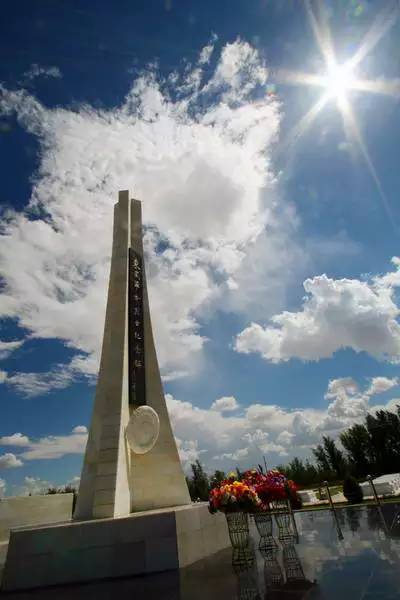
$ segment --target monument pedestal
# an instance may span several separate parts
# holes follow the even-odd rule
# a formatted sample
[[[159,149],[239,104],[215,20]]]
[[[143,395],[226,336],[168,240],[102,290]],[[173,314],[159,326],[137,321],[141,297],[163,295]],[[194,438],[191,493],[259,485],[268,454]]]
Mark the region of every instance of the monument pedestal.
[[[102,519],[19,529],[11,532],[8,554],[3,576],[2,589],[9,591],[112,578],[146,574],[183,568],[230,545],[225,516],[221,514],[210,515],[206,503],[190,505],[131,514],[127,517]]]

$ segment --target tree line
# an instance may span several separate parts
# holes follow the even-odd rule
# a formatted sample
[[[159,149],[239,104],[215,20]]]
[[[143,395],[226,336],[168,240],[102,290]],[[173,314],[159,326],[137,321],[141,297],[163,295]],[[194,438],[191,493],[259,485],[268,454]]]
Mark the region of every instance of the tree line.
[[[388,473],[400,472],[400,405],[395,413],[387,410],[380,410],[373,414],[368,414],[362,424],[356,424],[343,431],[339,437],[343,449],[339,448],[336,442],[328,436],[323,436],[322,443],[311,449],[316,463],[295,458],[286,465],[277,467],[297,483],[306,486],[326,480],[330,481],[341,480],[349,474],[360,480],[370,474],[374,477]]]
[[[380,410],[373,414],[368,414],[365,418],[364,423],[354,425],[343,431],[339,437],[342,448],[338,447],[337,442],[328,436],[323,436],[321,443],[312,449],[314,461],[301,459],[296,457],[285,465],[278,465],[278,469],[299,485],[305,487],[319,484],[326,480],[330,482],[341,481],[349,476],[362,479],[370,474],[374,477],[387,473],[400,472],[400,405],[395,412]],[[210,489],[225,478],[225,472],[217,470],[210,476],[205,471],[198,460],[191,466],[192,474],[186,478],[192,500],[207,500]]]

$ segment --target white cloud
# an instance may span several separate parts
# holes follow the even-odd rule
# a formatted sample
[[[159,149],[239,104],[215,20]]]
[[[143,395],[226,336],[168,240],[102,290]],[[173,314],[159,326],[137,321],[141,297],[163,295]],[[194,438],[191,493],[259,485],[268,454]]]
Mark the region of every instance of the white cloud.
[[[211,40],[210,43],[203,47],[200,53],[198,63],[201,65],[208,64],[210,60],[212,54],[214,50],[215,42],[217,40],[217,36],[213,35]]]
[[[0,498],[4,496],[5,495],[5,491],[7,486],[6,481],[4,479],[0,478]]]
[[[8,453],[0,456],[0,467],[7,468],[20,466],[23,464],[21,459],[28,460],[57,459],[69,454],[83,454],[85,450],[88,434],[87,428],[81,424],[72,429],[71,433],[63,436],[46,436],[34,441],[21,433],[16,433],[10,436],[4,436],[0,438],[0,445],[7,446],[18,446],[25,449],[18,456]]]
[[[86,426],[80,425],[73,428],[72,433],[84,434],[88,433],[88,430]]]
[[[59,485],[51,481],[46,480],[39,477],[30,476],[26,476],[23,481],[23,484],[19,486],[13,486],[16,494],[21,495],[35,495],[46,494],[49,489],[61,489],[61,490],[67,486],[73,487],[77,489],[79,487],[80,477],[76,476],[71,479],[63,484]]]
[[[78,487],[80,483],[80,476],[75,476],[67,482],[66,483],[65,485],[67,486]]]
[[[382,393],[398,385],[397,378],[390,379],[385,377],[378,377],[372,378],[370,385],[362,391],[356,381],[349,377],[330,380],[325,398],[330,401],[323,426],[335,428],[344,428],[349,426],[356,422],[362,421],[368,412],[375,412],[380,409],[396,411],[400,400],[395,398],[390,399],[386,404],[372,404],[371,400],[374,395]]]
[[[4,342],[0,340],[0,360],[4,360],[4,359],[8,358],[9,355],[21,346],[24,342],[23,340],[17,340],[9,342]]]
[[[371,396],[378,394],[383,393],[399,385],[399,380],[397,377],[393,378],[381,377],[373,377],[370,386],[365,393]]]
[[[0,445],[7,446],[21,446],[23,447],[29,445],[30,441],[29,438],[21,433],[14,433],[13,435],[0,437]]]
[[[0,384],[5,382],[7,378],[7,374],[4,370],[0,370]]]
[[[45,493],[50,488],[54,488],[53,483],[49,482],[38,477],[25,476],[23,484],[19,489],[19,493],[22,495],[36,495]]]
[[[227,412],[236,411],[239,407],[239,406],[236,400],[232,395],[227,397],[222,397],[214,401],[211,406],[211,410],[222,412]]]
[[[25,460],[57,459],[69,454],[83,454],[86,448],[87,436],[87,431],[85,427],[81,426],[76,426],[69,435],[59,436],[49,436],[41,438],[37,441],[31,441],[26,450],[19,455]]]
[[[323,275],[308,279],[304,283],[306,294],[301,312],[283,312],[272,317],[271,324],[265,327],[253,322],[236,337],[235,348],[237,352],[248,353],[259,353],[265,360],[276,363],[295,358],[311,361],[330,357],[339,349],[350,348],[357,352],[366,352],[378,359],[384,359],[393,362],[400,362],[400,326],[398,322],[399,309],[395,300],[395,287],[399,286],[400,271],[398,259],[392,259],[396,270],[368,281],[344,279],[335,280]]]
[[[332,419],[332,425],[335,425],[336,421],[342,426],[351,424],[355,420],[361,420],[367,414],[369,407],[369,396],[365,393],[361,393],[358,385],[351,377],[334,379],[329,382],[327,391],[325,395],[326,399],[331,401],[328,407],[328,420]]]
[[[18,372],[12,375],[8,374],[3,380],[4,383],[13,388],[19,393],[28,397],[32,397],[45,394],[54,389],[63,389],[69,386],[74,377],[74,372],[71,366],[65,367],[61,365],[52,371],[36,373]]]
[[[257,50],[244,41],[238,40],[231,44],[227,44],[222,50],[221,57],[214,74],[204,91],[223,91],[222,97],[224,101],[236,100],[244,98],[248,94],[258,85],[262,85],[266,83],[268,73],[264,63],[260,62],[260,59]]]
[[[285,411],[276,406],[252,405],[246,408],[243,414],[233,414],[229,412],[223,412],[212,409],[203,409],[196,407],[190,403],[180,401],[167,394],[167,403],[175,435],[179,440],[180,447],[187,440],[191,443],[190,447],[196,450],[196,456],[202,453],[202,459],[210,470],[216,467],[216,460],[220,461],[220,467],[225,468],[231,468],[237,463],[243,465],[257,464],[262,461],[262,454],[266,453],[273,456],[276,464],[287,452],[287,448],[284,444],[282,439],[277,439],[282,430],[294,428],[294,423],[297,415],[302,415],[303,411]],[[188,462],[193,462],[194,454]],[[304,411],[307,414],[314,411]]]
[[[247,442],[251,444],[252,443],[258,445],[261,443],[265,443],[265,442],[269,437],[269,433],[260,429],[256,429],[253,433],[247,433],[242,436],[242,439],[247,441]]]
[[[329,400],[334,399],[340,396],[346,397],[351,396],[355,396],[359,391],[359,386],[357,382],[350,377],[340,378],[334,379],[329,381],[327,391],[324,397]]]
[[[174,85],[168,88],[168,81],[159,81],[150,69],[135,80],[122,105],[108,110],[88,106],[48,109],[25,91],[0,88],[0,115],[16,114],[20,125],[37,138],[41,146],[40,161],[28,209],[22,213],[8,213],[2,223],[3,242],[0,247],[0,271],[4,281],[4,290],[0,302],[0,316],[14,318],[34,338],[57,338],[81,353],[53,379],[49,376],[42,389],[33,374],[22,374],[23,382],[14,375],[9,383],[23,390],[45,391],[52,385],[63,387],[69,375],[96,374],[103,326],[112,234],[112,210],[118,189],[131,189],[143,202],[149,289],[158,354],[164,377],[171,379],[174,373],[192,372],[200,362],[205,339],[200,332],[200,319],[225,296],[229,285],[235,278],[247,253],[268,230],[276,204],[273,173],[270,167],[271,148],[278,135],[280,120],[279,103],[265,93],[267,70],[257,51],[248,44],[239,40],[224,47],[208,82],[201,86],[203,75],[201,64],[181,78],[174,73]],[[210,51],[208,46],[200,58],[205,61]],[[253,93],[258,86],[260,93],[255,101]]]
[[[279,454],[280,456],[284,456],[288,454],[287,450],[285,447],[285,438],[280,434],[277,436],[275,441],[270,441],[270,433],[267,432],[260,429],[256,429],[253,433],[247,433],[242,436],[242,439],[246,441],[252,446],[258,450],[261,454],[272,453]],[[280,442],[284,442],[283,446]]]
[[[398,412],[398,410],[400,406],[400,398],[394,398],[390,399],[386,404],[376,404],[372,406],[371,407],[371,412],[375,412],[379,410],[389,410],[393,412]]]
[[[285,446],[290,446],[291,443],[294,436],[294,433],[292,433],[286,430],[283,430],[277,437],[277,441],[279,444],[283,444]]]
[[[175,438],[179,455],[184,468],[188,469],[189,465],[197,460],[203,451],[204,454],[205,450],[199,451],[198,444],[197,440],[187,440],[183,441],[178,438]]]
[[[279,212],[279,217],[273,214],[270,215],[266,229],[253,244],[249,245],[237,265],[233,261],[238,258],[236,253],[230,257],[226,251],[225,258],[227,263],[231,257],[233,265],[232,274],[226,282],[227,291],[222,298],[221,306],[227,311],[244,314],[247,319],[250,315],[252,319],[264,319],[271,316],[285,305],[289,287],[298,281],[309,266],[309,254],[307,250],[296,243],[294,239],[299,222],[290,205]],[[312,249],[313,254],[322,252],[320,242],[317,250]]]
[[[29,81],[39,77],[43,77],[48,78],[50,77],[55,78],[61,78],[62,76],[60,69],[56,66],[44,67],[37,64],[32,64],[29,70],[24,73],[24,80]]]
[[[167,374],[161,374],[161,376],[163,383],[166,383],[170,381],[175,381],[182,378],[187,376],[188,372],[184,370],[178,370],[174,371],[167,372],[169,373]]]
[[[296,456],[305,457],[310,456],[310,448],[319,442],[323,434],[336,437],[341,431],[354,423],[363,421],[367,413],[382,409],[396,411],[400,399],[393,398],[384,405],[371,405],[370,384],[363,391],[354,379],[349,377],[330,380],[325,395],[328,404],[325,409],[313,409],[309,408],[287,409],[274,405],[255,403],[243,408],[240,412],[216,410],[212,407],[217,401],[208,409],[197,407],[190,403],[178,400],[169,394],[165,396],[181,460],[186,470],[200,455],[208,470],[218,468],[229,469],[237,464],[244,467],[262,463],[262,456],[266,455],[268,465],[273,466]],[[57,459],[69,454],[84,454],[87,438],[87,427],[78,424],[67,436],[47,436],[35,441],[20,433],[0,438],[1,443],[4,439],[6,444],[19,446],[25,449],[18,456],[7,454],[0,457],[0,466],[7,467],[20,466],[23,460]]]
[[[234,413],[217,411],[212,408],[206,409],[197,407],[190,403],[178,400],[167,393],[167,403],[173,429],[178,441],[178,448],[188,451],[181,453],[186,467],[201,454],[203,462],[209,471],[216,468],[231,469],[237,464],[241,467],[248,467],[262,463],[264,454],[269,466],[274,466],[297,456],[305,458],[311,456],[311,447],[320,442],[323,435],[338,436],[341,431],[355,423],[363,421],[368,412],[372,413],[380,409],[396,411],[400,400],[393,398],[383,405],[374,405],[368,392],[369,386],[362,389],[352,377],[332,379],[328,384],[325,396],[328,405],[323,409],[302,408],[287,409],[274,405],[255,403],[243,408],[242,412]]]
[[[6,453],[2,455],[0,455],[0,469],[6,469],[19,467],[23,465],[23,463],[15,454],[11,453]]]
[[[218,456],[214,457],[214,460],[229,459],[233,461],[240,461],[248,457],[249,453],[249,450],[246,446],[245,448],[241,448],[232,453],[224,453],[220,456]]]

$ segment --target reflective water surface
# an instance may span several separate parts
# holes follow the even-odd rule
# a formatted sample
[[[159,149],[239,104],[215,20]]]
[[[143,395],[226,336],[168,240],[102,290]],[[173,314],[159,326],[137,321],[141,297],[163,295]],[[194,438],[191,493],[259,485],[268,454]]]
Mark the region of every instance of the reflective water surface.
[[[385,600],[400,598],[400,504],[385,504],[380,511],[377,507],[349,508],[336,509],[336,520],[328,510],[302,512],[295,515],[298,532],[298,543],[278,544],[277,550],[259,549],[259,536],[252,522],[251,527],[254,549],[247,564],[232,567],[232,551],[228,549],[178,572],[170,572],[150,576],[93,583],[2,595],[1,598],[58,599],[95,599],[112,598],[116,600],[142,598],[146,600],[160,599],[167,600],[219,600],[238,599],[242,600],[295,599]],[[273,534],[277,536],[277,527],[274,523]]]

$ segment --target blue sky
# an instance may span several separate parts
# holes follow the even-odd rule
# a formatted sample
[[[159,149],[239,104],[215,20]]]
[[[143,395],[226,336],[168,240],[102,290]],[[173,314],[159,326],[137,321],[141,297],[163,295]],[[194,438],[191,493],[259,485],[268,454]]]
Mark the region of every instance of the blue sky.
[[[209,470],[256,464],[264,452],[269,464],[279,464],[296,455],[306,457],[324,433],[334,436],[378,406],[395,407],[399,396],[398,365],[400,356],[398,239],[400,230],[398,148],[400,129],[400,21],[396,2],[331,1],[318,4],[286,0],[198,2],[170,0],[149,2],[74,2],[73,8],[45,1],[9,3],[0,30],[0,148],[2,169],[0,251],[0,493],[17,494],[78,480],[90,420],[103,324],[111,244],[112,209],[119,189],[130,189],[143,203],[148,280],[157,348],[172,422],[184,466],[199,457]],[[323,106],[304,127],[304,116],[319,103]]]

